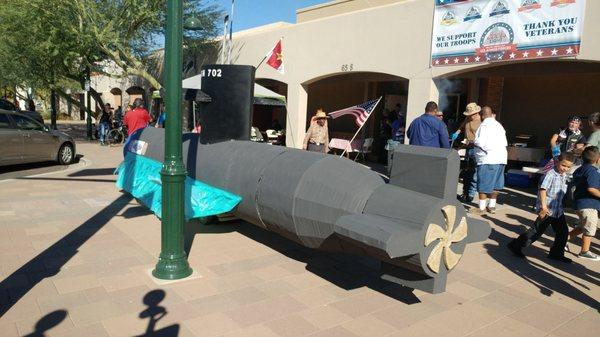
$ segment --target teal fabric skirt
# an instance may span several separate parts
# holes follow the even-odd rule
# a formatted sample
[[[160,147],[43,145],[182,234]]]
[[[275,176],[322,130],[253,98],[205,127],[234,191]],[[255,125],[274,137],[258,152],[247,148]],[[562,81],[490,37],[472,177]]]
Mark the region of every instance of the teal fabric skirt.
[[[162,211],[162,189],[160,173],[163,164],[154,160],[131,152],[127,152],[124,160],[116,170],[118,176],[116,186],[128,192],[146,206],[157,216],[161,219]],[[185,183],[185,216],[186,220],[220,214],[230,212],[238,205],[242,198],[239,196],[204,183],[186,176]]]

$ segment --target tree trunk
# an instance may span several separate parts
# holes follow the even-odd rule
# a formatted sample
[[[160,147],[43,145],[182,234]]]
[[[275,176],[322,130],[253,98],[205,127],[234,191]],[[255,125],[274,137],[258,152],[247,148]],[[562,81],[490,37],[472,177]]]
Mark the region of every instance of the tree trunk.
[[[76,100],[70,95],[66,93],[61,89],[55,89],[56,94],[61,97],[65,99],[68,103],[72,104],[80,108],[82,116],[85,111],[86,111],[91,114],[91,110],[86,109],[85,102],[82,101],[84,100]]]
[[[100,94],[92,87],[90,87],[90,93],[94,99],[96,103],[96,109],[102,111],[103,107],[104,107],[104,103]],[[94,112],[93,114],[92,112],[92,116],[97,117],[97,114]]]
[[[77,100],[73,99],[73,97],[62,90],[62,89],[58,88],[54,90],[58,95],[62,97],[70,103],[75,105],[81,109],[88,112],[92,116],[97,117],[95,112],[91,108],[89,109],[85,106],[84,102],[81,102]],[[96,103],[95,108],[101,110],[104,105],[103,101],[100,94],[92,88],[90,88],[90,94],[94,99]]]
[[[67,100],[67,112],[70,118],[72,119],[72,102],[69,100]],[[69,96],[71,96],[70,94]]]
[[[17,91],[17,85],[13,86],[14,94],[13,98],[14,104],[17,108],[17,110],[20,110],[20,105],[18,100]]]
[[[81,120],[85,120],[85,110],[86,112],[85,105],[85,95],[83,94],[78,94],[79,102],[80,115],[79,118]]]
[[[162,87],[161,83],[153,76],[150,73],[143,69],[139,69],[134,67],[128,67],[127,69],[127,73],[131,75],[136,75],[143,78],[144,79],[149,82],[149,84],[157,90],[161,89]]]
[[[51,128],[55,130],[57,129],[56,121],[57,117],[56,104],[56,91],[52,89],[50,97],[51,103]]]

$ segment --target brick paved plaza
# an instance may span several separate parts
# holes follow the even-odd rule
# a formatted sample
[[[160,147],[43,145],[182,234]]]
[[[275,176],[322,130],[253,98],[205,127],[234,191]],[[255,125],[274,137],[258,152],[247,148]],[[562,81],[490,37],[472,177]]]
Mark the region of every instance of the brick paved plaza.
[[[160,250],[160,220],[115,187],[113,171],[122,157],[122,148],[100,147],[96,144],[80,143],[77,148],[83,159],[65,171],[14,180],[0,181],[0,334],[4,337],[33,335],[58,336],[361,336],[597,336],[600,329],[600,263],[579,260],[572,254],[566,254],[575,260],[571,265],[556,263],[545,258],[551,238],[545,237],[527,251],[528,260],[518,260],[505,249],[505,244],[535,218],[528,210],[532,196],[508,189],[497,214],[485,218],[491,220],[493,231],[488,241],[469,245],[457,268],[450,274],[446,293],[435,295],[411,290],[378,280],[375,262],[365,258],[311,251],[283,238],[245,223],[205,225],[195,222],[186,225],[190,263],[195,272],[189,279],[172,283],[158,282],[149,276]],[[598,240],[594,240],[593,249],[598,253]]]

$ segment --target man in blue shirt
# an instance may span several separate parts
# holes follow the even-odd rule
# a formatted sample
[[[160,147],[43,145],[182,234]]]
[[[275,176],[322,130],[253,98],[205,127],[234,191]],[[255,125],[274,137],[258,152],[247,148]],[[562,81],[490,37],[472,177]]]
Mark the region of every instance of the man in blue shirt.
[[[424,146],[442,148],[450,148],[449,137],[446,125],[440,120],[436,116],[438,112],[438,105],[433,101],[427,103],[424,114],[413,121],[410,125],[407,132],[410,145]]]

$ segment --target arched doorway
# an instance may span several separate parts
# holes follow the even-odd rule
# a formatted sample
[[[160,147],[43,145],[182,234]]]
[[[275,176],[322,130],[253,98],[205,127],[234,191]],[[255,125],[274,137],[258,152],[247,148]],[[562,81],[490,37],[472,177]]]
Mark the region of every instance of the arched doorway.
[[[374,138],[372,159],[384,163],[387,158],[387,153],[384,148],[389,135],[390,129],[384,125],[386,121],[392,122],[396,117],[395,109],[400,109],[405,117],[407,104],[409,80],[390,74],[374,72],[352,72],[331,75],[318,78],[304,83],[308,95],[306,125],[308,129],[312,117],[320,107],[328,113],[363,103],[381,97],[382,99],[358,134],[356,140]],[[354,117],[347,115],[328,121],[330,138],[350,140],[358,130]]]
[[[119,88],[112,88],[110,91],[110,92],[113,96],[113,106],[115,109],[122,105],[122,90]]]
[[[531,136],[526,145],[533,148],[546,149],[552,134],[566,125],[568,116],[576,114],[586,118],[591,113],[600,109],[600,97],[597,93],[600,85],[600,63],[567,60],[561,61],[552,61],[539,61],[510,64],[493,64],[459,73],[451,74],[435,80],[440,94],[440,102],[444,101],[444,96],[461,95],[461,111],[468,102],[472,101],[492,107],[497,114],[497,118],[504,126],[507,132],[509,143],[522,143],[525,136]],[[588,134],[587,123],[583,123],[584,133]]]
[[[129,96],[129,100],[128,104],[132,104],[133,102],[136,98],[140,98],[144,100],[145,102],[145,93],[144,89],[138,86],[130,86],[126,91],[126,92]]]

